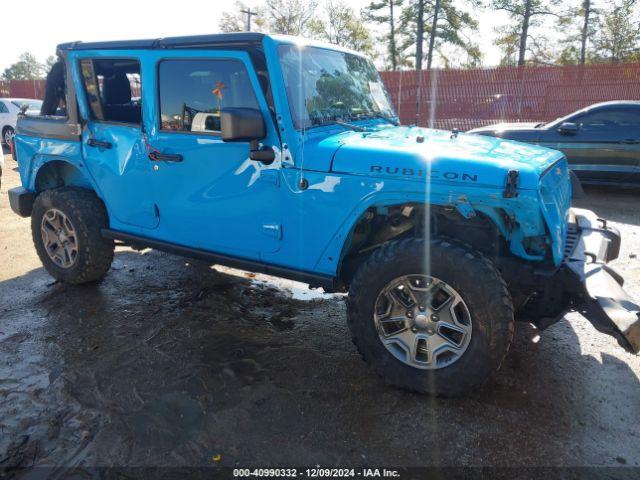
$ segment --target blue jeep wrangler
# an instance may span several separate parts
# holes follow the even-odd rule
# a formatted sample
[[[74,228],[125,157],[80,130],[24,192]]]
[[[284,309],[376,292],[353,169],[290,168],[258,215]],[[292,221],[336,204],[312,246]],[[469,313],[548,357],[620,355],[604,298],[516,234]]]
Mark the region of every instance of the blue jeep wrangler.
[[[501,365],[512,341],[515,319],[531,321],[543,330],[573,308],[582,311],[599,329],[615,335],[623,347],[635,353],[640,347],[639,306],[622,290],[623,279],[606,264],[617,257],[621,241],[618,232],[590,211],[571,209],[572,185],[564,156],[555,150],[482,136],[400,126],[384,86],[372,62],[353,51],[293,38],[246,33],[130,41],[61,44],[58,48],[59,61],[50,72],[41,116],[19,118],[15,146],[23,187],[9,191],[14,212],[31,217],[34,245],[47,271],[59,281],[76,284],[99,281],[109,270],[117,244],[154,248],[248,270],[294,279],[331,291],[348,292],[348,322],[356,347],[373,369],[394,385],[431,394],[453,395],[477,386]]]

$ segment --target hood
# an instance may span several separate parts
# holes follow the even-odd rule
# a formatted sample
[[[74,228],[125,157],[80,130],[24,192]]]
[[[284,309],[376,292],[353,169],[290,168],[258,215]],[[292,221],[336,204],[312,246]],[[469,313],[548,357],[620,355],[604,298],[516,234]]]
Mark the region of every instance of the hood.
[[[450,131],[433,130],[413,127],[393,127],[369,133],[351,132],[331,136],[318,143],[311,157],[326,156],[330,148],[336,148],[330,170],[337,173],[354,174],[420,181],[444,182],[478,186],[504,187],[507,173],[511,170],[519,170],[519,188],[534,189],[538,187],[540,174],[563,157],[562,153],[551,149],[487,136],[464,134],[452,135]]]

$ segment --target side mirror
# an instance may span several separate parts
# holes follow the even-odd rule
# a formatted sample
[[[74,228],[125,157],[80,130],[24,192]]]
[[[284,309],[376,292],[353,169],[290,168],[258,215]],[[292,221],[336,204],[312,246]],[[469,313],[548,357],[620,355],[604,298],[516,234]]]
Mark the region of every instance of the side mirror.
[[[271,164],[275,159],[275,154],[272,148],[259,149],[258,142],[266,136],[266,129],[264,120],[261,112],[257,109],[245,108],[226,108],[221,110],[220,122],[221,128],[222,140],[226,142],[250,142],[250,159],[266,164]]]
[[[564,122],[557,129],[558,133],[565,135],[574,135],[578,133],[579,129],[578,125],[576,123],[568,122]]]
[[[221,126],[222,140],[226,142],[256,142],[266,136],[265,125],[264,120],[260,111],[256,109],[246,108],[226,108],[221,110],[220,122]]]

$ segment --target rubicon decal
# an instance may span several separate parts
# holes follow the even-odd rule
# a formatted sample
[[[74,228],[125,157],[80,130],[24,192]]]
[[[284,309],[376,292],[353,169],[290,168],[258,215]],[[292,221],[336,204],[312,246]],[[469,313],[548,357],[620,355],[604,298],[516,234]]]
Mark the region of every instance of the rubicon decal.
[[[407,176],[423,177],[431,179],[436,179],[457,180],[469,182],[477,182],[478,178],[478,174],[471,174],[463,172],[448,171],[442,172],[438,170],[427,170],[411,168],[393,167],[385,167],[377,165],[370,165],[370,173],[375,173],[392,175]]]

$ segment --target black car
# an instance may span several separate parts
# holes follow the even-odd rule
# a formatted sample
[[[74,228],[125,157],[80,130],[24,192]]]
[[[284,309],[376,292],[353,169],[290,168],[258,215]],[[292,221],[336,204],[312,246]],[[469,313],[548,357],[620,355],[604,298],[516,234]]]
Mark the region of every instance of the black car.
[[[542,145],[562,151],[566,156],[571,168],[583,183],[599,184],[632,185],[640,185],[640,101],[616,101],[595,104],[549,123],[522,123],[500,124],[474,129],[469,132]]]

